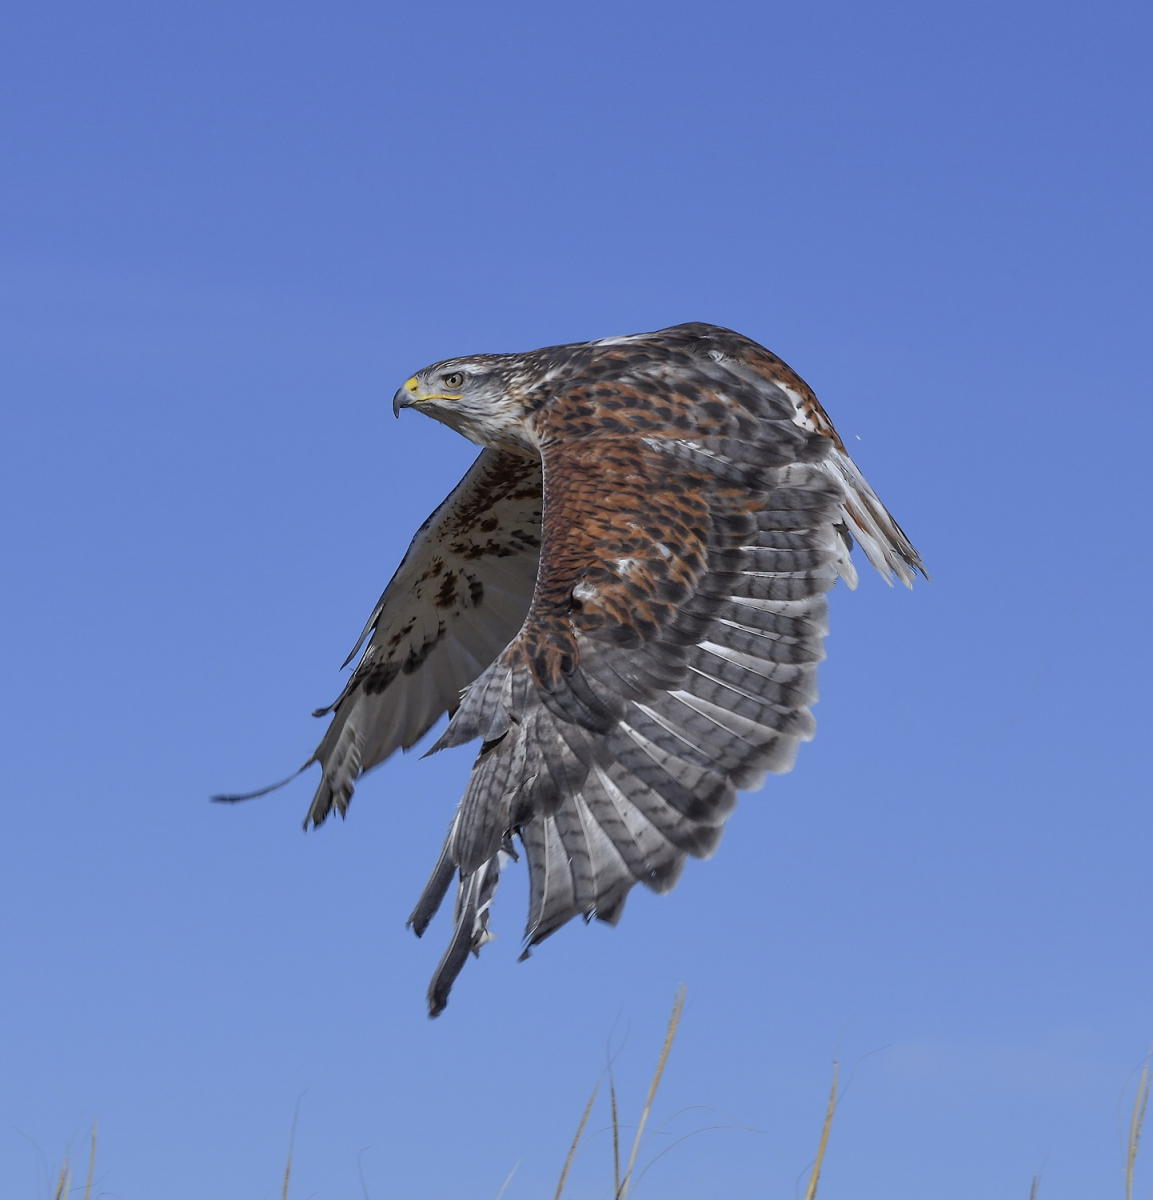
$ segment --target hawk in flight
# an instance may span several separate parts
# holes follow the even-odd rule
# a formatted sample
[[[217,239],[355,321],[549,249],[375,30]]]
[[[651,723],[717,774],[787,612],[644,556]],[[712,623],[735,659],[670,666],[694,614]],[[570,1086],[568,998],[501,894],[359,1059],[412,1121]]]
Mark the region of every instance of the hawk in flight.
[[[428,990],[429,1014],[439,1014],[466,959],[489,939],[489,910],[502,865],[524,849],[531,893],[524,953],[576,915],[616,923],[634,883],[661,893],[673,888],[687,856],[710,856],[740,791],[792,766],[798,743],[811,737],[829,589],[838,576],[854,587],[853,542],[883,576],[909,585],[923,568],[917,552],[857,468],[811,389],[780,359],[744,335],[692,322],[655,332],[513,354],[482,354],[439,362],[416,373],[397,391],[393,407],[426,413],[484,447],[471,469],[420,529],[347,661],[367,645],[337,702],[318,713],[333,720],[311,759],[323,772],[304,824],[314,827],[347,808],[358,776],[419,739],[445,711],[452,715],[434,750],[479,739],[480,749],[432,875],[408,922],[420,936],[455,882],[453,933]]]

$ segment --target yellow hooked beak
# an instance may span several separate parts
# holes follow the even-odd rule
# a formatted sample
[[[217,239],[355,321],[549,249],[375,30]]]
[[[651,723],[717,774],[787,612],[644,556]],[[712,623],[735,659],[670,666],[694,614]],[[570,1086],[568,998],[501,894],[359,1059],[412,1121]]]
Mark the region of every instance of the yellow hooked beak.
[[[461,394],[434,393],[426,394],[421,394],[419,390],[419,379],[414,375],[408,379],[394,395],[393,404],[394,417],[399,417],[400,409],[414,406],[430,400],[441,400],[456,401],[461,399]]]

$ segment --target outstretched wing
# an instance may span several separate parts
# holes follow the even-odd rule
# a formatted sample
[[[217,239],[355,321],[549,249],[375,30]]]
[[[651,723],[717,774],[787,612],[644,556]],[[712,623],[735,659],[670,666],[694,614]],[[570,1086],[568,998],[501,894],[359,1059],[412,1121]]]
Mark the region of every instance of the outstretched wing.
[[[490,448],[481,453],[461,482],[421,527],[345,662],[350,662],[368,638],[365,652],[336,702],[316,715],[334,714],[331,724],[313,756],[324,772],[304,823],[319,826],[334,808],[345,814],[357,777],[401,748],[410,748],[445,711],[455,712],[463,689],[504,649],[523,622],[533,591],[539,560],[542,491],[539,461]]]
[[[906,578],[919,560],[860,475],[847,476],[831,457],[844,452],[833,430],[801,418],[795,397],[808,392],[801,380],[754,342],[704,325],[605,343],[580,375],[541,405],[536,418],[543,449],[545,507],[540,571],[530,611],[517,637],[467,691],[439,746],[483,738],[482,747],[435,871],[410,921],[421,934],[456,876],[455,932],[429,989],[430,1012],[440,1012],[463,962],[488,939],[488,912],[501,864],[520,840],[528,858],[531,892],[525,951],[577,914],[616,922],[630,887],[639,882],[659,892],[673,887],[687,855],[708,856],[716,846],[738,790],[757,787],[766,772],[790,769],[798,743],[812,736],[811,706],[826,623],[825,593],[839,574],[852,578],[847,527],[862,535],[849,510],[867,488],[880,561]]]
[[[491,448],[481,453],[463,479],[421,527],[381,597],[345,664],[351,661],[368,640],[364,653],[337,700],[314,715],[334,715],[322,741],[301,770],[318,761],[323,773],[305,819],[305,826],[320,826],[334,808],[344,816],[358,777],[400,749],[410,748],[445,711],[455,712],[463,689],[489,665],[517,633],[528,609],[538,568],[542,494],[540,461]],[[272,788],[244,795],[217,797],[225,801],[248,799]]]

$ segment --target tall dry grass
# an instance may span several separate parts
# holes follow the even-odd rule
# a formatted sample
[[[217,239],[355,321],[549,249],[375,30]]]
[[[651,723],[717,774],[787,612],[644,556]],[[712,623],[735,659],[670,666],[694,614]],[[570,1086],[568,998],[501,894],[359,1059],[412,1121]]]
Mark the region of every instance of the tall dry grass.
[[[610,1070],[608,1074],[609,1111],[612,1153],[613,1187],[611,1194],[612,1200],[628,1200],[632,1188],[639,1179],[637,1166],[652,1110],[682,1019],[685,996],[683,985],[677,992],[662,1046],[634,1132],[626,1164],[621,1168],[622,1127],[614,1079]],[[818,1186],[838,1099],[838,1065],[834,1064],[833,1078],[818,1146],[803,1200],[816,1200]],[[564,1192],[576,1154],[587,1128],[601,1085],[598,1079],[583,1110],[561,1171],[553,1200],[563,1200]]]
[[[634,1130],[627,1157],[622,1167],[622,1149],[625,1139],[616,1089],[610,1068],[607,1074],[611,1144],[612,1189],[606,1200],[627,1200],[644,1172],[637,1169],[650,1117],[682,1020],[685,992],[683,986],[677,992],[657,1062]],[[1150,1064],[1147,1060],[1140,1072],[1130,1113],[1124,1149],[1123,1200],[1134,1200],[1137,1160],[1153,1083]],[[804,1194],[804,1200],[815,1200],[839,1102],[839,1065],[834,1063],[831,1085],[815,1153]],[[98,1130],[92,1126],[83,1189],[74,1188],[72,1167],[66,1156],[56,1179],[52,1200],[96,1200],[93,1192]],[[558,1179],[552,1200],[563,1200],[576,1154],[585,1136],[604,1080],[597,1081],[582,1111]],[[298,1117],[297,1111],[293,1118],[281,1184],[281,1200],[289,1200]],[[1035,1175],[1030,1182],[1028,1200],[1041,1200],[1041,1179]],[[495,1200],[503,1200],[516,1174],[515,1166],[504,1182]]]
[[[90,1135],[88,1159],[81,1200],[93,1200],[93,1192],[97,1142],[97,1127],[93,1125]],[[66,1156],[57,1178],[52,1200],[73,1200],[72,1172],[68,1158]]]
[[[615,1086],[610,1072],[608,1084],[610,1097],[610,1121],[612,1137],[613,1200],[626,1200],[634,1181],[637,1162],[652,1109],[679,1027],[683,1011],[685,992],[683,985],[677,993],[667,1027],[663,1044],[636,1127],[626,1166],[621,1171],[621,1129]],[[600,1088],[598,1080],[583,1111],[563,1166],[553,1200],[561,1200],[577,1150],[584,1134]]]
[[[612,1144],[613,1189],[610,1200],[627,1200],[650,1113],[681,1022],[685,993],[683,986],[677,993],[660,1054],[636,1128],[627,1165],[623,1173],[620,1166],[621,1126],[614,1082],[610,1070],[608,1082]],[[1145,1123],[1153,1079],[1150,1064],[1147,1060],[1140,1072],[1130,1116],[1125,1146],[1124,1183],[1124,1200],[1134,1200],[1136,1166],[1141,1136]],[[817,1200],[821,1175],[839,1101],[839,1064],[834,1062],[831,1084],[815,1155],[808,1177],[803,1200]],[[563,1200],[564,1191],[577,1150],[585,1133],[600,1087],[599,1080],[584,1108],[562,1169],[553,1200]],[[1030,1182],[1028,1200],[1040,1200],[1040,1177],[1035,1175]]]

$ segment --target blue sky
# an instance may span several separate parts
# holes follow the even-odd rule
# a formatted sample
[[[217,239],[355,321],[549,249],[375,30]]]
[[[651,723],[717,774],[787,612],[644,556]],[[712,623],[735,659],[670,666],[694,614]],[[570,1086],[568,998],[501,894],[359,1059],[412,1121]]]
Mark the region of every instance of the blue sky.
[[[1118,1193],[1127,1100],[1153,1034],[1150,893],[1147,486],[1150,173],[1147,6],[1010,3],[993,4],[429,5],[40,5],[9,12],[4,45],[0,488],[5,516],[4,695],[8,815],[0,858],[8,979],[0,1070],[0,1194],[47,1197],[49,1169],[100,1124],[99,1194],[127,1198],[274,1197],[297,1101],[296,1196],[409,1195],[493,1197],[517,1163],[507,1198],[549,1196],[582,1105],[610,1050],[626,1110],[638,1109],[677,983],[687,985],[686,1016],[654,1117],[650,1155],[708,1125],[655,1163],[637,1196],[792,1195],[813,1152],[833,1058],[850,1074],[821,1196],[897,1200],[1023,1197],[1039,1171],[1044,1200]],[[865,472],[922,550],[934,581],[907,594],[865,577],[857,594],[835,593],[817,736],[793,772],[742,802],[713,861],[692,864],[671,896],[634,895],[619,929],[569,927],[517,965],[526,883],[514,871],[497,897],[497,941],[467,969],[442,1020],[427,1021],[422,996],[446,929],[417,942],[403,928],[466,775],[469,751],[395,760],[362,783],[348,822],[301,834],[308,783],[236,810],[208,805],[209,793],[259,785],[300,763],[321,733],[307,713],[340,690],[342,659],[415,528],[464,471],[473,449],[442,426],[387,411],[396,384],[433,358],[653,329],[686,319],[725,323],[768,343],[815,386]],[[609,1153],[602,1112],[576,1167],[571,1197],[607,1196]]]

